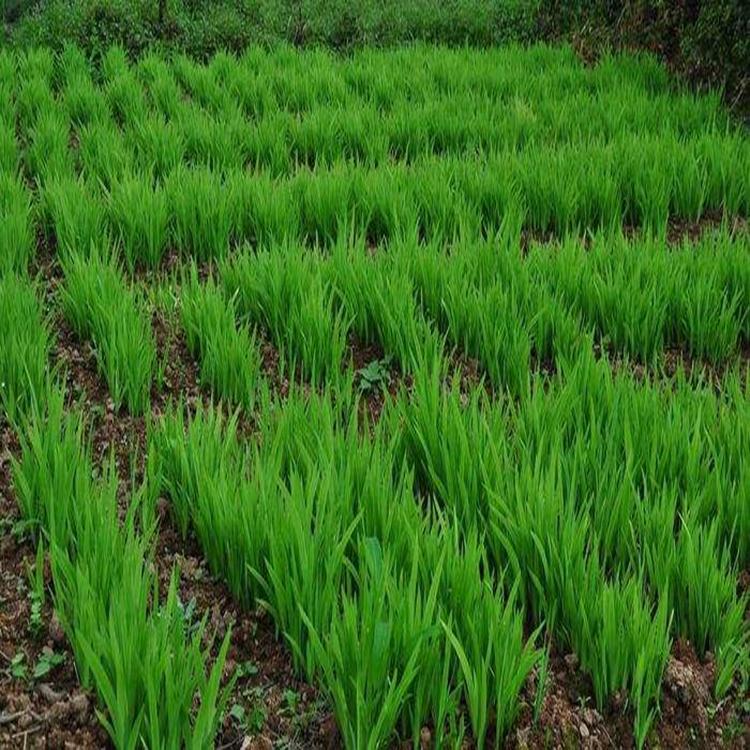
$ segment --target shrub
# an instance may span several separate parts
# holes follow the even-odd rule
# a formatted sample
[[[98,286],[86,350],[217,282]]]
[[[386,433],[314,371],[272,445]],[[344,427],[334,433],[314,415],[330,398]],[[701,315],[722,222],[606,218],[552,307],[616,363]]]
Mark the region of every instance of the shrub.
[[[13,18],[19,20],[13,33],[17,42],[29,46],[45,45],[59,49],[67,42],[75,42],[93,59],[100,59],[111,45],[120,45],[133,57],[154,46],[174,47],[203,60],[218,50],[241,51],[251,44],[290,42],[296,45],[324,45],[339,49],[347,49],[365,44],[392,44],[420,40],[457,45],[465,44],[486,45],[512,41],[528,41],[535,36],[539,0],[367,0],[224,0],[208,4],[189,0],[167,2],[163,23],[159,19],[162,3],[158,0],[55,0],[32,7],[22,0],[12,0],[23,7]]]
[[[644,49],[655,53],[672,68],[693,83],[702,87],[722,87],[730,103],[747,113],[750,103],[750,17],[745,0],[709,0],[700,3],[687,0],[602,0],[566,2],[551,0],[542,4],[539,17],[541,35],[552,38],[573,34],[593,54],[604,46]]]

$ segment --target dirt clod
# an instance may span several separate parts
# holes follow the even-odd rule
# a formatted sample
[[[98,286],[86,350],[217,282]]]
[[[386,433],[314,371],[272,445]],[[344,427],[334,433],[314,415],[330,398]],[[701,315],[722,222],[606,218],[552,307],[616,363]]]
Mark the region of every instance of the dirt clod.
[[[65,643],[65,635],[56,613],[53,612],[49,623],[48,632],[51,640],[53,644],[58,645]]]
[[[700,675],[688,664],[684,663],[677,658],[671,657],[668,661],[664,676],[664,683],[667,689],[684,705],[690,705],[696,701],[705,702],[708,698],[708,688],[703,683]]]
[[[589,708],[584,710],[582,715],[585,723],[588,727],[593,728],[601,724],[602,722],[602,717],[599,712],[594,709]]]
[[[49,684],[43,683],[38,686],[37,690],[42,697],[51,704],[61,701],[64,697],[62,693],[53,689]]]
[[[241,747],[241,750],[273,750],[273,743],[269,738],[264,735],[262,735],[255,737],[244,737]]]
[[[429,727],[422,727],[420,734],[420,746],[421,750],[427,750],[432,747],[432,733]]]

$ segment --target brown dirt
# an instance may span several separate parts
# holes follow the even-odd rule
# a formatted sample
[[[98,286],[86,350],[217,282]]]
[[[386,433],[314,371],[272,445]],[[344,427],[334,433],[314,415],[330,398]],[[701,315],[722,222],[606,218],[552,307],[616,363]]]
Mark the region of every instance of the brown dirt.
[[[721,211],[713,211],[696,220],[682,219],[678,217],[670,217],[667,229],[667,244],[674,246],[681,245],[685,242],[693,244],[699,242],[704,235],[720,228],[724,219]],[[734,236],[747,233],[748,227],[747,219],[738,216],[729,220],[730,233]]]
[[[740,374],[746,376],[750,370],[750,345],[746,342],[741,342],[738,352],[726,362],[718,365],[707,360],[695,358],[685,347],[669,347],[665,349],[662,358],[662,371],[664,375],[670,378],[682,371],[692,378],[700,377],[712,384],[718,389],[724,376],[735,367],[739,369]]]
[[[667,223],[666,238],[667,244],[672,247],[679,247],[685,243],[696,244],[706,235],[718,230],[726,220],[732,237],[748,234],[748,223],[746,219],[740,216],[725,218],[721,211],[712,211],[704,214],[698,219],[687,219],[676,216],[670,216]],[[627,225],[623,228],[625,236],[631,239],[639,237],[643,232],[639,226]]]
[[[750,593],[750,569],[744,570],[740,573],[738,581],[738,593]],[[750,618],[750,608],[747,613]],[[748,606],[750,607],[750,601]]]
[[[712,211],[702,215],[699,220],[687,219],[676,216],[670,216],[667,221],[666,236],[667,246],[678,247],[685,243],[696,244],[706,235],[719,229],[726,220],[732,237],[747,236],[750,231],[750,225],[746,218],[737,216],[726,219],[721,211]],[[551,229],[543,231],[525,227],[521,233],[521,250],[525,257],[533,245],[559,246],[563,238],[561,233]],[[622,226],[623,234],[630,242],[642,237],[643,231],[641,226],[627,223]],[[592,245],[592,234],[588,230],[578,237],[578,241],[588,250]]]
[[[92,456],[95,465],[103,467],[111,460],[121,480],[118,494],[123,512],[128,503],[129,471],[133,456],[143,457],[146,445],[146,424],[144,418],[130,415],[124,407],[117,409],[109,395],[107,385],[97,368],[95,352],[90,342],[79,340],[61,316],[57,323],[57,339],[52,354],[53,365],[59,368],[65,387],[67,407],[71,409],[80,409],[85,415],[87,428],[91,434]]]
[[[106,734],[96,718],[93,697],[79,686],[73,656],[53,615],[48,594],[42,607],[39,625],[32,628],[30,596],[27,571],[35,562],[35,549],[30,539],[13,535],[12,528],[19,520],[18,510],[12,495],[10,457],[19,450],[16,438],[8,426],[0,424],[0,522],[2,526],[0,537],[0,748],[78,748],[89,749],[110,747]],[[50,650],[65,657],[63,663],[38,680],[29,678],[42,653]],[[11,659],[23,653],[27,676],[23,678],[11,674]]]
[[[184,606],[194,600],[198,619],[207,613],[209,634],[216,635],[213,648],[217,649],[228,627],[232,628],[231,643],[225,673],[227,678],[242,664],[243,676],[237,681],[229,706],[238,705],[244,709],[246,726],[228,714],[217,739],[217,748],[241,748],[244,742],[263,747],[281,742],[285,747],[312,748],[336,747],[339,743],[331,713],[315,689],[300,679],[295,673],[288,648],[278,639],[272,619],[261,609],[247,611],[240,608],[225,586],[210,574],[198,544],[192,534],[183,540],[169,519],[164,505],[161,529],[157,542],[155,561],[161,589],[166,590],[173,567],[180,569],[180,599]]]
[[[352,333],[349,337],[347,352],[342,363],[343,368],[351,367],[355,373],[354,387],[359,390],[359,412],[361,417],[366,417],[370,424],[377,423],[388,399],[396,397],[402,385],[408,389],[411,384],[410,376],[404,376],[396,362],[392,360],[388,360],[382,347],[379,343],[364,344]],[[376,361],[387,362],[387,381],[380,386],[365,388],[361,370]]]
[[[179,273],[184,267],[183,259],[178,250],[174,247],[168,247],[164,252],[161,261],[156,270],[150,269],[139,264],[137,264],[133,272],[132,277],[136,282],[142,282],[147,283],[152,282],[155,278],[167,279]],[[206,273],[205,267],[201,264],[198,268],[199,275],[203,278],[203,273]]]
[[[613,372],[629,371],[638,382],[656,383],[673,380],[680,373],[684,374],[690,382],[704,382],[710,384],[717,392],[721,389],[723,380],[729,371],[736,369],[744,380],[750,373],[750,345],[743,341],[736,356],[723,363],[718,365],[710,361],[693,357],[687,348],[676,346],[667,346],[659,356],[656,366],[649,365],[634,359],[630,359],[611,349],[605,349],[595,344],[595,353],[599,356],[606,356],[610,362]]]
[[[455,378],[457,379],[462,403],[467,404],[472,392],[481,387],[490,398],[493,394],[492,385],[487,377],[479,360],[468,355],[456,346],[451,352],[449,356],[450,363],[448,381],[445,387],[452,387]]]
[[[255,339],[260,348],[261,360],[261,371],[271,390],[277,396],[283,399],[287,397],[292,383],[287,374],[282,371],[281,362],[281,355],[278,349],[263,330],[256,328]],[[306,391],[310,391],[310,386],[297,373],[294,383],[300,386]]]
[[[525,686],[523,694],[524,706],[517,728],[509,737],[505,747],[516,750],[546,748],[634,748],[633,719],[623,696],[615,696],[603,712],[598,711],[593,701],[593,690],[589,679],[579,671],[577,657],[573,654],[561,654],[552,649],[547,691],[537,723],[533,722],[532,707],[537,688],[538,672],[533,674]],[[714,665],[710,658],[701,663],[689,642],[679,640],[675,643],[665,674],[660,713],[647,740],[647,747],[668,750],[715,747],[740,749],[750,746],[750,716],[742,705],[742,696],[736,693],[718,704],[712,699],[710,687],[713,683]]]
[[[163,413],[170,403],[183,402],[191,412],[200,400],[200,390],[199,367],[190,353],[181,327],[167,318],[161,310],[154,310],[152,314],[152,323],[158,355],[164,363],[164,368],[162,388],[158,390],[156,382],[152,388],[151,401],[151,414],[158,415]]]

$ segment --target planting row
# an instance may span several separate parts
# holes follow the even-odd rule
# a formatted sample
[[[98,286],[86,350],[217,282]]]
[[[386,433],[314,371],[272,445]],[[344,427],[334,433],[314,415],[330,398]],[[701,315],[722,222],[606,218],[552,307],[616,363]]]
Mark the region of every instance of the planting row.
[[[670,214],[698,219],[709,210],[741,215],[746,209],[748,192],[717,173],[715,183],[697,181],[692,192],[658,194],[642,186],[619,187],[610,173],[610,182],[593,180],[595,168],[592,162],[577,170],[583,185],[563,164],[575,165],[573,159],[545,168],[539,165],[534,173],[514,162],[493,164],[424,162],[414,166],[370,170],[344,165],[321,171],[303,170],[290,179],[275,180],[266,175],[235,171],[223,176],[206,169],[174,168],[162,183],[127,173],[119,176],[93,175],[88,178],[57,177],[46,180],[39,191],[38,206],[31,203],[20,180],[5,176],[1,185],[10,212],[3,225],[9,236],[9,263],[21,267],[34,252],[35,224],[43,226],[62,246],[85,251],[109,238],[121,244],[127,265],[155,268],[170,248],[201,261],[224,257],[233,246],[247,242],[254,246],[269,246],[286,240],[326,247],[346,237],[364,237],[371,245],[387,243],[404,237],[447,242],[494,235],[510,223],[539,232],[552,230],[561,235],[599,229],[615,230],[624,223],[642,223],[654,233],[664,234]],[[101,163],[111,169],[116,159]],[[646,175],[634,167],[631,174]]]
[[[52,345],[50,332],[32,286],[10,274],[0,279],[0,344],[3,348],[0,370],[2,412],[18,433],[21,454],[12,463],[13,487],[24,522],[51,565],[53,607],[75,655],[78,676],[83,686],[96,692],[101,708],[100,718],[117,749],[144,746],[156,748],[204,748],[213,744],[233,681],[222,679],[230,635],[226,634],[215,659],[211,658],[212,642],[205,619],[195,627],[186,622],[178,595],[178,570],[173,571],[168,591],[160,592],[152,560],[156,514],[154,485],[135,486],[123,520],[118,503],[118,482],[113,460],[101,470],[94,470],[86,426],[80,414],[65,412],[65,397],[48,368],[48,355]]]
[[[504,591],[499,579],[487,570],[480,546],[463,548],[458,527],[446,516],[424,517],[409,470],[394,473],[394,441],[363,439],[356,423],[326,396],[308,402],[295,392],[278,411],[262,405],[259,446],[246,451],[236,438],[235,425],[213,410],[202,410],[188,425],[180,411],[168,415],[152,430],[150,463],[172,501],[175,518],[184,529],[193,528],[213,571],[224,578],[235,595],[248,605],[259,598],[273,615],[292,649],[298,669],[324,686],[333,704],[344,744],[353,748],[388,746],[396,730],[417,745],[424,725],[436,727],[436,745],[457,744],[464,733],[461,703],[467,697],[473,733],[481,747],[490,732],[499,741],[513,724],[520,708],[518,697],[527,676],[543,654],[523,635],[523,616],[514,590]]]
[[[449,255],[440,246],[404,241],[372,256],[364,244],[339,243],[326,256],[289,243],[266,250],[238,252],[220,263],[213,278],[202,280],[193,264],[165,279],[176,295],[188,345],[200,362],[204,384],[250,410],[261,378],[261,346],[257,335],[270,339],[279,353],[281,372],[302,377],[318,388],[346,381],[350,340],[380,348],[406,372],[414,372],[427,361],[447,361],[453,349],[476,360],[496,392],[526,398],[534,389],[534,372],[575,358],[580,350],[602,345],[613,353],[659,367],[665,350],[678,348],[691,358],[718,366],[733,363],[750,340],[750,258],[746,242],[718,233],[695,246],[672,251],[652,239],[634,243],[604,235],[594,237],[589,251],[571,240],[557,250],[536,245],[526,257],[518,251],[517,231],[509,229],[495,240],[453,244]],[[159,390],[164,363],[158,355],[146,290],[126,278],[112,249],[93,245],[88,253],[65,251],[60,304],[67,322],[79,339],[91,341],[116,408],[123,404],[135,415],[147,411],[154,388]],[[27,329],[7,346],[22,346]]]
[[[508,214],[520,213],[526,229],[561,234],[630,224],[662,233],[671,215],[695,221],[708,214],[747,215],[750,191],[740,155],[734,147],[704,154],[702,143],[687,143],[655,153],[647,143],[631,140],[624,151],[591,149],[567,153],[540,150],[522,155],[508,154],[488,159],[441,160],[429,158],[410,165],[392,165],[372,169],[342,163],[323,169],[301,169],[293,177],[273,179],[267,172],[230,171],[224,175],[205,167],[190,168],[165,164],[169,171],[159,181],[142,175],[121,151],[98,146],[87,161],[82,177],[74,177],[66,136],[61,137],[58,149],[48,143],[38,152],[39,162],[29,169],[40,178],[42,210],[55,211],[57,198],[83,205],[70,211],[96,211],[106,220],[108,213],[117,232],[133,244],[135,234],[150,233],[146,257],[133,259],[154,263],[169,241],[204,258],[225,254],[230,241],[264,242],[293,236],[308,243],[330,243],[345,227],[376,244],[413,231],[424,237],[491,234],[497,231]]]
[[[654,364],[665,348],[682,347],[692,356],[718,364],[731,360],[750,339],[750,264],[746,241],[733,241],[723,234],[707,239],[695,247],[670,252],[657,242],[629,243],[604,236],[595,238],[588,252],[572,241],[556,252],[538,245],[525,259],[518,251],[511,232],[505,241],[455,244],[448,255],[436,247],[407,242],[394,244],[387,253],[371,255],[364,245],[338,245],[329,256],[318,255],[292,246],[236,255],[221,264],[218,271],[226,296],[243,322],[263,326],[285,356],[316,385],[335,377],[348,333],[354,333],[360,342],[378,345],[408,372],[444,349],[455,347],[480,361],[493,386],[520,395],[526,392],[533,357],[537,364],[572,358],[582,346],[591,347],[590,334],[624,356]]]
[[[495,194],[501,194],[514,184],[533,212],[540,202],[553,201],[548,211],[563,227],[570,219],[605,223],[623,218],[641,224],[667,210],[692,219],[708,209],[747,213],[747,175],[750,153],[747,140],[734,133],[708,131],[687,136],[672,132],[660,135],[639,135],[624,127],[603,141],[591,139],[561,145],[544,138],[532,148],[515,149],[512,139],[498,143],[468,142],[460,132],[429,132],[434,119],[419,112],[412,121],[398,124],[399,132],[379,138],[382,119],[374,112],[371,122],[362,120],[362,113],[327,111],[286,122],[277,118],[253,124],[240,117],[211,119],[188,111],[184,117],[167,119],[157,115],[140,118],[122,132],[114,122],[97,122],[73,129],[66,112],[53,101],[43,105],[22,143],[13,141],[15,126],[12,120],[0,121],[3,162],[9,166],[22,161],[29,173],[41,182],[78,173],[103,180],[107,186],[131,174],[163,178],[179,164],[225,172],[250,168],[276,177],[292,174],[302,166],[314,169],[331,168],[341,175],[340,162],[358,165],[360,170],[377,168],[401,174],[408,163],[445,173],[481,171],[487,190],[496,182]],[[579,197],[593,215],[567,216]],[[548,228],[534,216],[533,227]],[[648,201],[657,204],[649,214]],[[478,120],[487,122],[485,113]]]
[[[736,594],[738,569],[748,563],[747,473],[736,438],[748,431],[748,395],[738,379],[728,384],[725,397],[680,386],[676,394],[616,376],[585,352],[566,367],[565,375],[518,408],[488,403],[477,390],[468,402],[458,390],[445,389],[439,363],[426,363],[415,372],[412,392],[390,404],[374,431],[362,431],[346,390],[306,396],[293,391],[281,406],[262,400],[257,410],[259,435],[247,449],[237,438],[235,423],[209,408],[187,418],[179,409],[153,426],[149,462],[171,500],[177,524],[196,533],[211,567],[243,602],[262,601],[292,646],[298,668],[326,688],[348,747],[382,746],[396,733],[416,743],[423,725],[433,727],[436,745],[459,743],[465,721],[480,745],[501,743],[519,710],[519,689],[535,663],[544,665],[538,630],[524,646],[522,621],[545,627],[559,645],[574,650],[592,679],[597,706],[605,712],[614,693],[626,694],[639,746],[644,742],[658,710],[662,676],[674,636],[689,638],[702,656],[709,650],[716,655],[716,698],[749,679],[747,599]]]
[[[595,67],[586,69],[568,48],[537,47],[496,50],[449,50],[418,46],[400,50],[360,51],[347,58],[320,51],[304,52],[290,48],[270,51],[255,49],[238,58],[218,53],[207,66],[178,55],[172,61],[150,54],[131,67],[121,49],[113,48],[104,56],[100,69],[93,70],[80,51],[71,46],[57,56],[45,49],[14,56],[6,52],[0,60],[0,86],[12,86],[17,79],[23,114],[33,114],[37,102],[54,95],[59,98],[76,121],[115,117],[121,120],[135,120],[154,110],[172,118],[181,111],[204,112],[225,117],[240,113],[254,119],[277,113],[306,114],[318,109],[373,110],[383,114],[440,103],[463,102],[470,117],[478,109],[502,114],[501,121],[522,116],[529,136],[550,135],[554,140],[605,135],[626,126],[643,134],[667,131],[687,133],[728,126],[717,96],[698,96],[672,91],[665,71],[652,58],[630,57],[606,58]],[[438,120],[451,121],[459,110],[449,106],[432,112]],[[470,125],[488,132],[498,124]]]

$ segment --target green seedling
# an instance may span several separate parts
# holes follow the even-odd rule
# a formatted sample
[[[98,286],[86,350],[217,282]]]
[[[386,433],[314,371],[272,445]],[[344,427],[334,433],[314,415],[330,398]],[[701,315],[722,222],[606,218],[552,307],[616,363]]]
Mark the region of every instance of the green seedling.
[[[378,391],[387,389],[391,382],[391,357],[387,356],[381,359],[377,359],[372,361],[362,368],[357,371],[360,392],[366,394],[372,391]]]
[[[42,679],[52,671],[65,662],[65,654],[45,649],[42,652],[33,670],[33,678],[36,680]]]
[[[9,669],[10,674],[14,679],[25,680],[28,676],[28,668],[26,658],[26,654],[22,652],[17,652],[11,659]]]
[[[238,678],[239,679],[256,676],[259,671],[257,664],[251,661],[245,661],[240,663],[237,667],[236,673]]]

